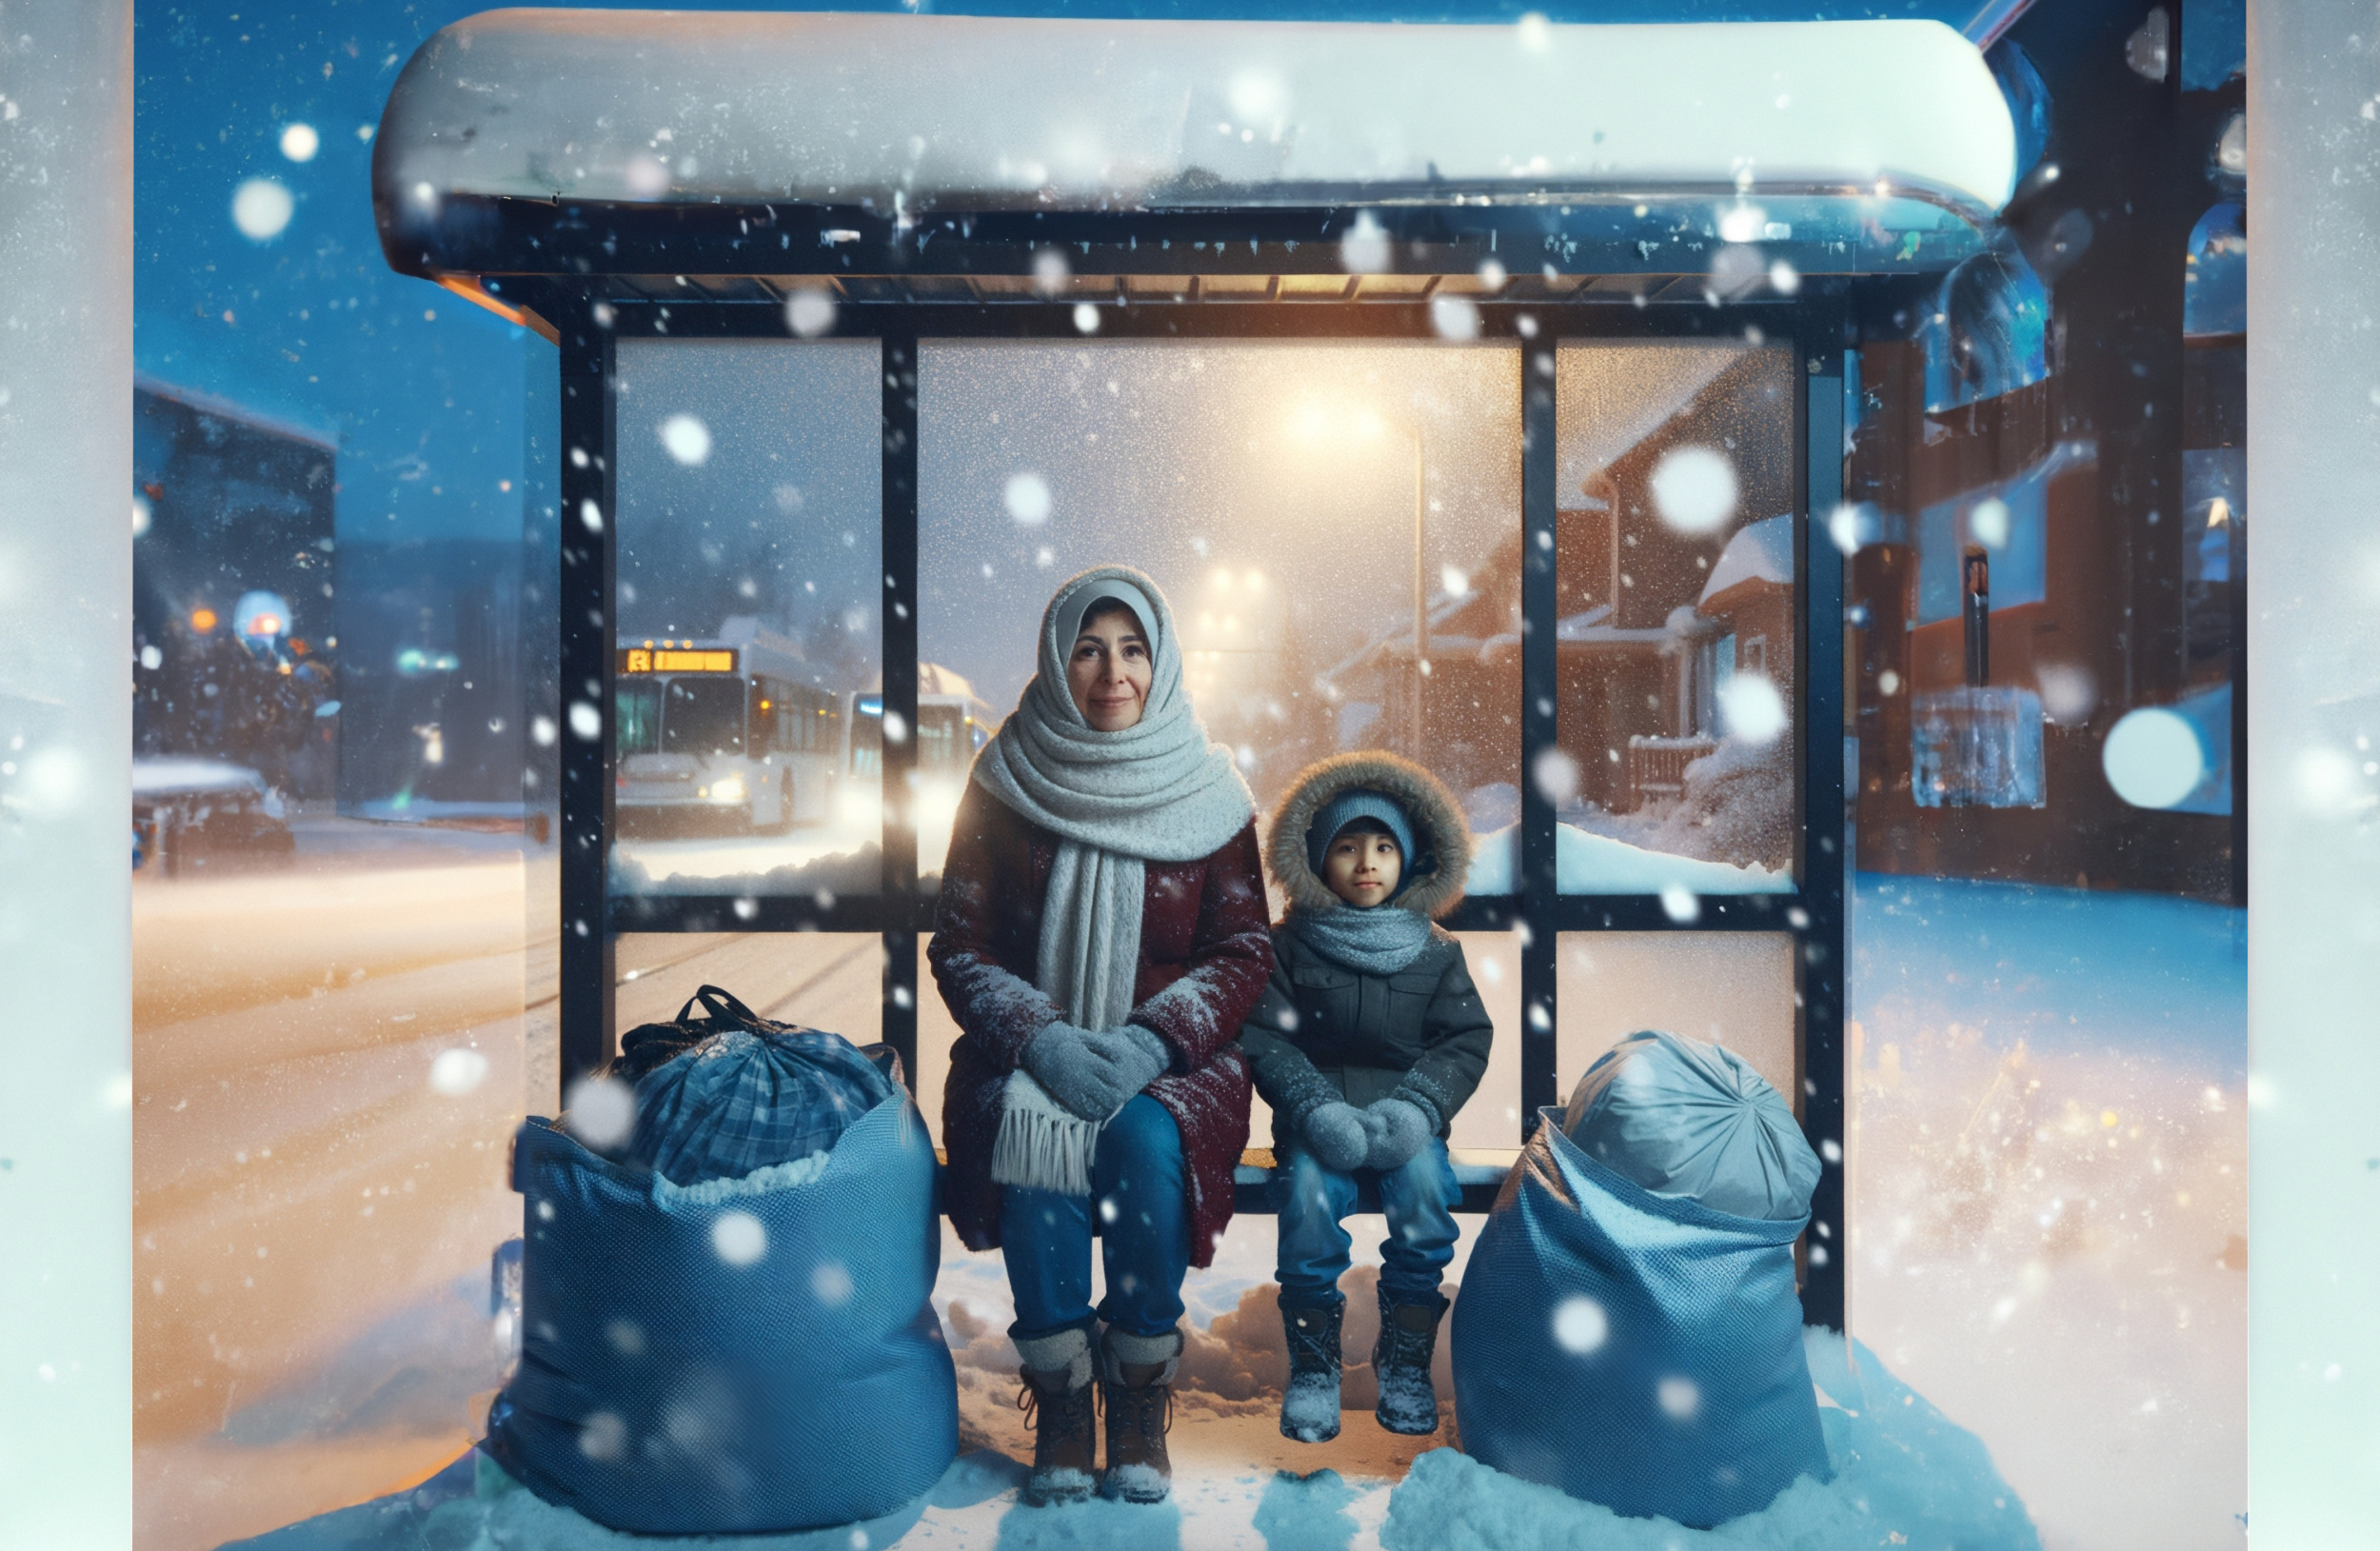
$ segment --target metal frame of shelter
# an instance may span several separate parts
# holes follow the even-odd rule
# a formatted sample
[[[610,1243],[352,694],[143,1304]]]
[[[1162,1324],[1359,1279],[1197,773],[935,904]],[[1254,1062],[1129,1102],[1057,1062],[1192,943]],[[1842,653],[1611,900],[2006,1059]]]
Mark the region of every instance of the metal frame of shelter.
[[[424,251],[422,271],[545,334],[560,346],[562,446],[588,454],[561,466],[560,679],[565,703],[613,704],[617,343],[623,339],[789,338],[784,304],[795,286],[825,286],[838,299],[832,336],[881,341],[883,706],[917,725],[919,346],[937,339],[1086,340],[1075,319],[1081,302],[1098,308],[1097,340],[1433,339],[1432,294],[1467,287],[1486,341],[1516,340],[1523,350],[1520,722],[1523,769],[1557,743],[1556,350],[1566,342],[1648,338],[1743,338],[1748,325],[1795,354],[1795,543],[1800,611],[1795,647],[1799,822],[1793,894],[1703,897],[1696,920],[1678,923],[1653,895],[1562,895],[1557,887],[1555,810],[1534,782],[1522,782],[1518,895],[1467,900],[1450,927],[1516,930],[1520,950],[1522,1125],[1557,1102],[1557,938],[1561,931],[1790,932],[1795,946],[1800,1104],[1804,1131],[1829,1159],[1812,1206],[1822,1235],[1843,1221],[1845,891],[1841,559],[1811,513],[1830,512],[1841,498],[1842,376],[1851,279],[1814,274],[1793,298],[1718,305],[1704,274],[1659,268],[1644,246],[1612,239],[1611,190],[1593,203],[1502,202],[1423,189],[1359,204],[934,215],[907,226],[863,208],[632,205],[487,198],[454,200],[437,224],[471,249],[462,264]],[[562,874],[561,1042],[565,1082],[605,1058],[611,1018],[615,931],[812,930],[880,932],[884,940],[883,1036],[916,1070],[918,934],[930,931],[935,901],[917,892],[916,829],[905,803],[914,741],[884,747],[883,890],[874,896],[611,898],[606,885],[614,785],[610,738],[565,736],[560,797]],[[1809,1319],[1840,1327],[1845,1291],[1839,1254],[1807,1255],[1801,1294]],[[1348,275],[1339,245],[1362,218],[1387,235],[1395,273]],[[1031,288],[1036,253],[1061,249],[1077,276],[1053,299]],[[1502,253],[1522,272],[1491,295],[1476,286],[1481,265]],[[832,268],[786,272],[790,255],[824,252]],[[1465,1206],[1484,1210],[1496,1187],[1473,1183]],[[1705,211],[1735,189],[1688,193]]]

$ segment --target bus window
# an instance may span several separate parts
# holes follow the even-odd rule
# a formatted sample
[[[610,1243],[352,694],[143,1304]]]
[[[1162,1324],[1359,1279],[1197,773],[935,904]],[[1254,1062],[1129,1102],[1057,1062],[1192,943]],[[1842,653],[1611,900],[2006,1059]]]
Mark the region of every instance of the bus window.
[[[778,745],[778,686],[765,678],[749,680],[747,723],[753,753],[757,757],[766,754]]]
[[[678,677],[668,681],[662,736],[666,752],[691,754],[742,753],[744,746],[744,694],[743,681],[733,678]]]
[[[617,686],[615,718],[618,753],[624,755],[657,753],[660,747],[660,685],[648,681],[622,684]]]
[[[964,771],[973,751],[966,737],[968,720],[961,707],[950,706],[921,706],[918,715],[918,766],[921,772]]]
[[[832,752],[843,748],[843,718],[841,700],[836,696],[821,694],[814,728],[813,748]]]

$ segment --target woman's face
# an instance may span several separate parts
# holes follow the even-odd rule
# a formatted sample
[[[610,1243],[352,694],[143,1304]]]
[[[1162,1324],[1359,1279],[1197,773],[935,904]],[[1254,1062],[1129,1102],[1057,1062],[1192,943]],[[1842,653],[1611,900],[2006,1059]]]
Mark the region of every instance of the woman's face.
[[[1077,708],[1090,727],[1102,732],[1133,728],[1142,717],[1153,677],[1153,663],[1148,641],[1132,610],[1118,606],[1099,612],[1084,622],[1073,645],[1067,664],[1068,687]]]

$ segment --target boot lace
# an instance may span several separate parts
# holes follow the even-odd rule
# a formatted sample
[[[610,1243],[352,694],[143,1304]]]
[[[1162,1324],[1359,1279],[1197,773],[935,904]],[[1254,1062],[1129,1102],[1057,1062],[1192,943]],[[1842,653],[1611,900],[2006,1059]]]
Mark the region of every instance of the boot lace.
[[[1169,1384],[1128,1388],[1119,1384],[1108,1383],[1098,1386],[1105,1391],[1106,1407],[1111,1419],[1129,1430],[1143,1434],[1169,1435],[1173,1422],[1173,1386]],[[1160,1419],[1153,1415],[1158,1403],[1157,1396],[1161,1391],[1163,1416]]]
[[[1288,1355],[1292,1371],[1298,1373],[1337,1371],[1340,1365],[1337,1329],[1334,1322],[1318,1321],[1311,1328],[1302,1322],[1294,1319],[1288,1322],[1287,1338]]]
[[[1047,1419],[1052,1442],[1067,1442],[1091,1433],[1096,1425],[1101,1385],[1095,1382],[1086,1386],[1080,1402],[1071,1394],[1060,1396],[1060,1403],[1053,1407]],[[1023,1381],[1016,1402],[1027,1424],[1039,1437],[1042,1427],[1039,1392],[1029,1381]]]

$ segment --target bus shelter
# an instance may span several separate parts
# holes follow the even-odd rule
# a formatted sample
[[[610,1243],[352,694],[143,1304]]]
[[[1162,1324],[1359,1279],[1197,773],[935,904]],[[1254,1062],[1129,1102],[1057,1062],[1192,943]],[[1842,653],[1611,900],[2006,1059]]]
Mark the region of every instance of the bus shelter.
[[[1462,799],[1479,858],[1456,918],[1499,1030],[1495,1063],[1453,1137],[1471,1205],[1482,1208],[1536,1115],[1618,1037],[1655,1025],[1730,1044],[1789,1095],[1826,1163],[1801,1283],[1811,1320],[1842,1324],[1845,836],[1843,468],[1847,348],[1858,309],[1918,296],[1990,246],[2018,165],[2011,110],[1976,47],[1933,22],[1480,28],[540,10],[489,12],[441,31],[397,82],[375,150],[374,196],[387,259],[545,336],[559,348],[560,1026],[565,1083],[613,1048],[615,945],[625,933],[782,932],[786,952],[880,940],[882,1038],[899,1048],[931,1119],[950,1027],[920,968],[952,811],[969,762],[1032,671],[1031,633],[1057,581],[1108,560],[1147,569],[1173,598],[1199,709],[1266,805],[1310,759],[1381,746],[1427,765]]]

